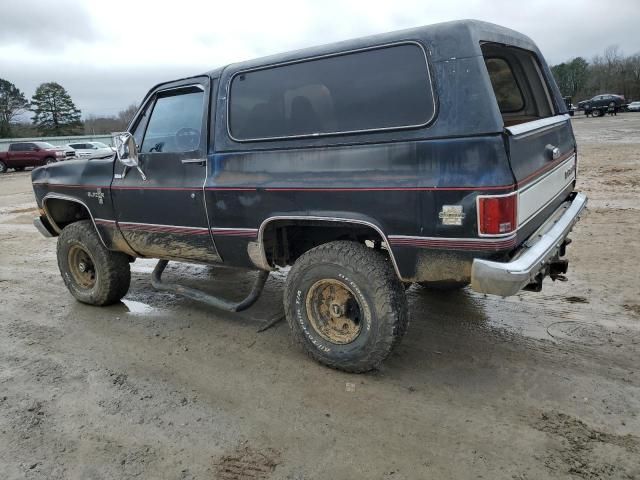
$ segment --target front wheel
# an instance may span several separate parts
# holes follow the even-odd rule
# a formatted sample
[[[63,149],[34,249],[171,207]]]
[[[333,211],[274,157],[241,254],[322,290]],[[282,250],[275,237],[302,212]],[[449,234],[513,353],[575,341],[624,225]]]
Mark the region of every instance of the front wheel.
[[[49,158],[45,159],[45,164],[47,165],[52,164],[57,162],[57,160],[56,159],[52,157],[47,157]]]
[[[593,109],[592,112],[592,116],[595,117],[599,117],[601,115],[601,111],[598,109]]]
[[[345,371],[358,373],[368,371],[378,367],[405,333],[408,326],[408,310],[403,286],[396,276],[388,256],[380,251],[352,241],[335,241],[317,247],[303,254],[291,268],[285,285],[284,304],[287,320],[294,338],[311,357],[322,364]]]
[[[109,305],[117,302],[126,295],[130,285],[130,270],[129,257],[123,253],[110,251],[102,243],[91,221],[85,220],[70,224],[63,229],[58,239],[57,248],[57,255],[58,265],[65,284],[72,295],[80,302],[100,306]]]

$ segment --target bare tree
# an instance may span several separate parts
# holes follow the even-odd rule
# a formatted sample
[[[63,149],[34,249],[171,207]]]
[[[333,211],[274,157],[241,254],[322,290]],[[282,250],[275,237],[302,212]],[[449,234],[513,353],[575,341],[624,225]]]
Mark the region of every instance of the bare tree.
[[[640,52],[626,57],[618,45],[613,45],[606,48],[602,55],[595,55],[589,63],[580,57],[551,67],[552,72],[563,95],[570,95],[579,100],[590,98],[595,95],[606,93],[623,94],[628,101],[640,98]]]
[[[29,103],[22,92],[12,83],[4,79],[0,78],[0,139],[12,136],[12,122],[21,115],[26,112],[29,107]]]
[[[118,113],[118,118],[123,126],[122,130],[126,129],[129,124],[137,111],[138,107],[136,104],[130,104],[128,107]]]

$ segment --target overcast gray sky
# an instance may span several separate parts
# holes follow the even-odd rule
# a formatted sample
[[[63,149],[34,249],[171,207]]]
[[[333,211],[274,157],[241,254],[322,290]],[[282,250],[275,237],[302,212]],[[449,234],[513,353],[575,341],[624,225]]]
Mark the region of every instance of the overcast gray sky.
[[[549,63],[553,64],[577,56],[591,57],[610,45],[618,44],[625,54],[640,52],[640,0],[530,0],[525,2],[512,0],[438,0],[351,1],[345,0],[238,1],[186,0],[157,1],[127,0],[0,0],[0,76],[16,84],[29,97],[40,83],[55,80],[66,88],[84,115],[114,115],[129,104],[139,102],[149,88],[158,82],[199,73],[227,63],[360,36],[456,19],[473,18],[497,23],[527,34],[538,44]]]

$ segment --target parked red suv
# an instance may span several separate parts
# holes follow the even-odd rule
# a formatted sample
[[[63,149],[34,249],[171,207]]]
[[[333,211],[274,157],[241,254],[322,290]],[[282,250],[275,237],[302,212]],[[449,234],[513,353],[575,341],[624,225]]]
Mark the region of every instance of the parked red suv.
[[[8,151],[4,152],[0,152],[0,173],[4,173],[10,168],[21,171],[30,166],[39,166],[70,158],[75,158],[75,152],[72,151],[66,152],[64,148],[54,146],[46,142],[22,142],[18,143],[13,143],[9,145]]]

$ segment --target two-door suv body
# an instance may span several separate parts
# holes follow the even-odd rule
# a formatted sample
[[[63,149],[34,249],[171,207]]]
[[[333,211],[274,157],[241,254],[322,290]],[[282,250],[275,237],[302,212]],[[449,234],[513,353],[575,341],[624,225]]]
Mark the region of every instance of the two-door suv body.
[[[373,36],[230,65],[199,76],[161,84],[149,91],[127,133],[116,136],[118,159],[55,164],[33,171],[33,185],[41,214],[35,225],[46,235],[58,235],[58,261],[64,281],[77,300],[99,305],[116,302],[128,292],[129,262],[138,257],[160,258],[153,276],[153,286],[200,299],[220,308],[238,311],[254,303],[270,270],[291,265],[284,291],[284,311],[295,338],[311,356],[325,364],[350,371],[374,369],[388,354],[409,325],[404,286],[416,282],[428,287],[459,288],[469,284],[478,292],[509,296],[523,288],[540,289],[543,276],[559,277],[566,272],[565,248],[569,232],[586,205],[586,196],[574,191],[576,176],[576,145],[566,107],[541,53],[530,39],[514,31],[479,21],[459,21]],[[237,303],[212,297],[192,288],[165,284],[160,277],[168,260],[214,264],[257,270],[255,285],[248,297]]]

